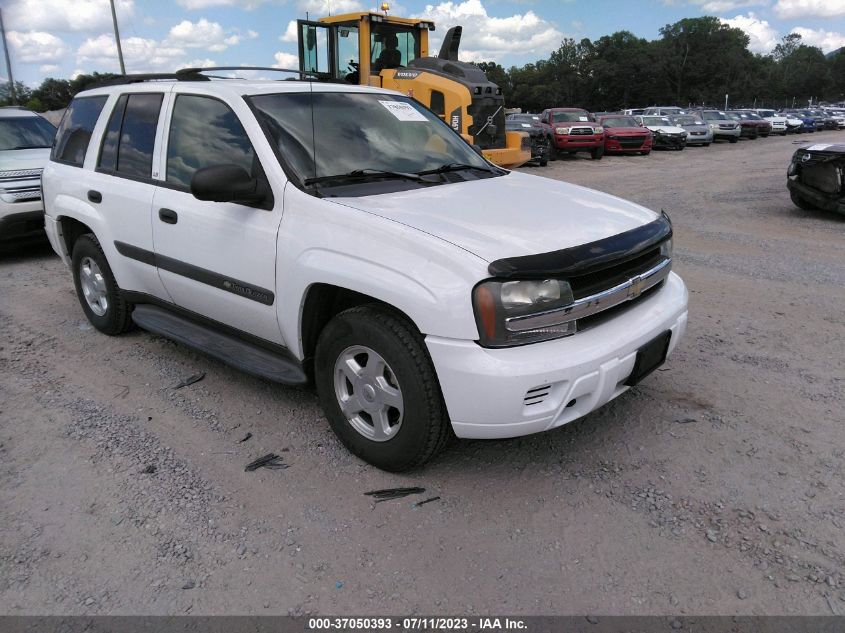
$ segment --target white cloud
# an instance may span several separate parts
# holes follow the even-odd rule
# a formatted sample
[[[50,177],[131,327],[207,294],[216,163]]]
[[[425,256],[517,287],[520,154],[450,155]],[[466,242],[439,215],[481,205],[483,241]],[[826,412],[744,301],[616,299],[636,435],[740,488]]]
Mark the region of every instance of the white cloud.
[[[121,40],[125,63],[128,72],[160,71],[171,71],[183,66],[186,54],[184,49],[158,42],[152,39],[136,37],[128,37]],[[94,38],[87,38],[77,51],[77,63],[101,71],[115,72],[119,70],[116,47],[112,34],[102,34]]]
[[[295,69],[294,70],[299,68],[299,61],[297,55],[281,51],[274,53],[274,61],[273,68]]]
[[[749,49],[754,52],[766,54],[771,52],[780,40],[779,33],[768,21],[758,18],[753,12],[749,12],[747,16],[743,15],[738,15],[732,19],[720,18],[721,22],[735,28],[739,28],[747,34],[750,40]]]
[[[436,5],[427,5],[423,13],[425,18],[434,20],[437,25],[437,33],[445,33],[451,26],[460,25],[464,27],[459,58],[465,61],[495,61],[508,54],[527,55],[544,55],[557,48],[564,36],[550,23],[537,16],[533,11],[502,18],[489,16],[481,0],[466,0],[462,2],[447,1]],[[440,39],[433,36],[430,46],[431,53],[436,53],[440,45]]]
[[[204,18],[194,23],[188,20],[184,20],[170,29],[168,36],[165,41],[166,44],[176,47],[189,48],[203,48],[212,52],[222,52],[230,46],[238,45],[244,38],[253,39],[258,36],[257,32],[251,30],[244,36],[237,30],[228,34],[218,22],[210,22]]]
[[[46,64],[39,67],[39,71],[43,74],[55,73],[60,70],[60,66],[55,64]]]
[[[267,0],[177,0],[177,4],[188,10],[195,10],[213,7],[228,6],[239,7],[247,10],[251,10],[264,3]]]
[[[196,59],[190,60],[179,66],[187,68],[206,68],[210,67],[217,66],[217,64],[214,60],[206,58],[201,59]]]
[[[813,29],[802,27],[794,27],[791,32],[801,35],[802,43],[820,48],[825,53],[832,51],[845,46],[845,34],[821,29]]]
[[[288,24],[284,34],[281,35],[279,39],[285,42],[296,43],[298,40],[298,35],[297,24],[296,20],[291,20]]]
[[[19,62],[28,63],[55,61],[67,54],[68,50],[63,41],[51,33],[40,31],[21,32],[17,31],[9,31],[6,36],[14,52],[14,59]]]
[[[841,0],[778,0],[774,8],[778,16],[785,19],[794,18],[811,18],[815,17],[822,18],[845,16],[845,3]]]
[[[731,11],[742,8],[757,6],[763,6],[768,4],[768,0],[703,0],[705,1],[697,0],[696,3],[701,5],[702,11],[714,14]]]
[[[300,11],[308,12],[312,18],[334,15],[363,10],[363,4],[357,0],[300,0],[297,5]]]
[[[112,27],[112,20],[107,0],[12,0],[4,9],[4,21],[7,28],[25,27],[32,30],[51,31],[97,31]],[[134,0],[116,0],[116,11],[119,20],[133,16],[135,9]]]

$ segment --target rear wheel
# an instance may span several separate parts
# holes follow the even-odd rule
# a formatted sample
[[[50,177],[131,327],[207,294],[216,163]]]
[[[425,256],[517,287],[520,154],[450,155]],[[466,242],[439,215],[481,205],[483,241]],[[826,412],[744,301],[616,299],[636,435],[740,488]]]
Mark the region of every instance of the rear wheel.
[[[396,472],[412,469],[425,464],[443,447],[451,434],[448,416],[433,365],[419,333],[406,319],[379,305],[375,304],[350,309],[336,316],[320,334],[315,355],[315,382],[322,406],[332,428],[344,445],[357,456],[381,469]]]
[[[93,234],[89,233],[79,237],[74,244],[72,255],[72,272],[77,295],[84,312],[89,321],[99,331],[109,335],[116,335],[132,329],[131,310],[133,306],[124,300],[107,260],[97,239]]]
[[[793,190],[790,190],[790,196],[792,201],[795,205],[801,209],[806,210],[813,210],[817,208],[813,204],[802,197],[798,193]]]

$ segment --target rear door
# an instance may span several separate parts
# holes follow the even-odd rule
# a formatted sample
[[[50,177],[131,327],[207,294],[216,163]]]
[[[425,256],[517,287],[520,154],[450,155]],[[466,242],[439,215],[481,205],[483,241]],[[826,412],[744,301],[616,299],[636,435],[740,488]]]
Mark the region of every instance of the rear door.
[[[198,169],[223,164],[234,164],[244,168],[254,177],[267,179],[255,146],[257,141],[263,141],[266,161],[271,152],[254,120],[252,124],[254,138],[250,138],[238,114],[225,102],[212,96],[173,93],[167,124],[159,184],[154,197],[152,220],[156,259],[160,277],[175,304],[200,316],[278,344],[283,343],[276,315],[275,277],[276,243],[281,218],[282,190],[274,192],[276,203],[268,208],[197,200],[190,192],[191,179]],[[244,118],[252,116],[244,102],[239,107]]]
[[[122,289],[167,299],[167,295],[152,260],[153,254],[151,212],[155,186],[152,175],[157,137],[165,94],[158,92],[130,92],[112,96],[106,107],[109,117],[96,156],[95,171],[88,175],[87,199],[102,211],[108,229],[107,238],[110,243],[103,246],[110,254],[114,248],[117,253],[109,258],[118,282]]]

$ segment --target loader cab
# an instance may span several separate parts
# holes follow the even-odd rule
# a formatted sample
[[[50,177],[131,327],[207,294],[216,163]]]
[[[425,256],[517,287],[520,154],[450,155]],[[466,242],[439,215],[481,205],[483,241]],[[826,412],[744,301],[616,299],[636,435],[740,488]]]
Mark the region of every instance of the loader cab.
[[[384,70],[404,67],[414,60],[428,55],[428,31],[434,29],[433,23],[422,20],[392,17],[370,12],[364,12],[322,18],[318,21],[298,20],[298,29],[300,71],[319,80],[378,86],[382,85],[380,73]]]

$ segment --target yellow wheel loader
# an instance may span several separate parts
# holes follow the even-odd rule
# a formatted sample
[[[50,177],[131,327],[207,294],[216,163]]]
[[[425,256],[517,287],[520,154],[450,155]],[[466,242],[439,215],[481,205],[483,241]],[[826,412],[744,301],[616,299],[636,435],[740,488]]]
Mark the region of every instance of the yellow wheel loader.
[[[530,160],[530,141],[527,134],[506,131],[504,100],[500,87],[488,80],[485,73],[476,66],[457,60],[462,28],[458,25],[447,32],[438,57],[429,57],[428,35],[435,27],[432,21],[390,16],[372,12],[358,12],[298,22],[298,36],[300,73],[322,81],[339,82],[380,87],[396,90],[410,96],[433,111],[471,144],[479,148],[486,159],[503,167],[516,167]]]

